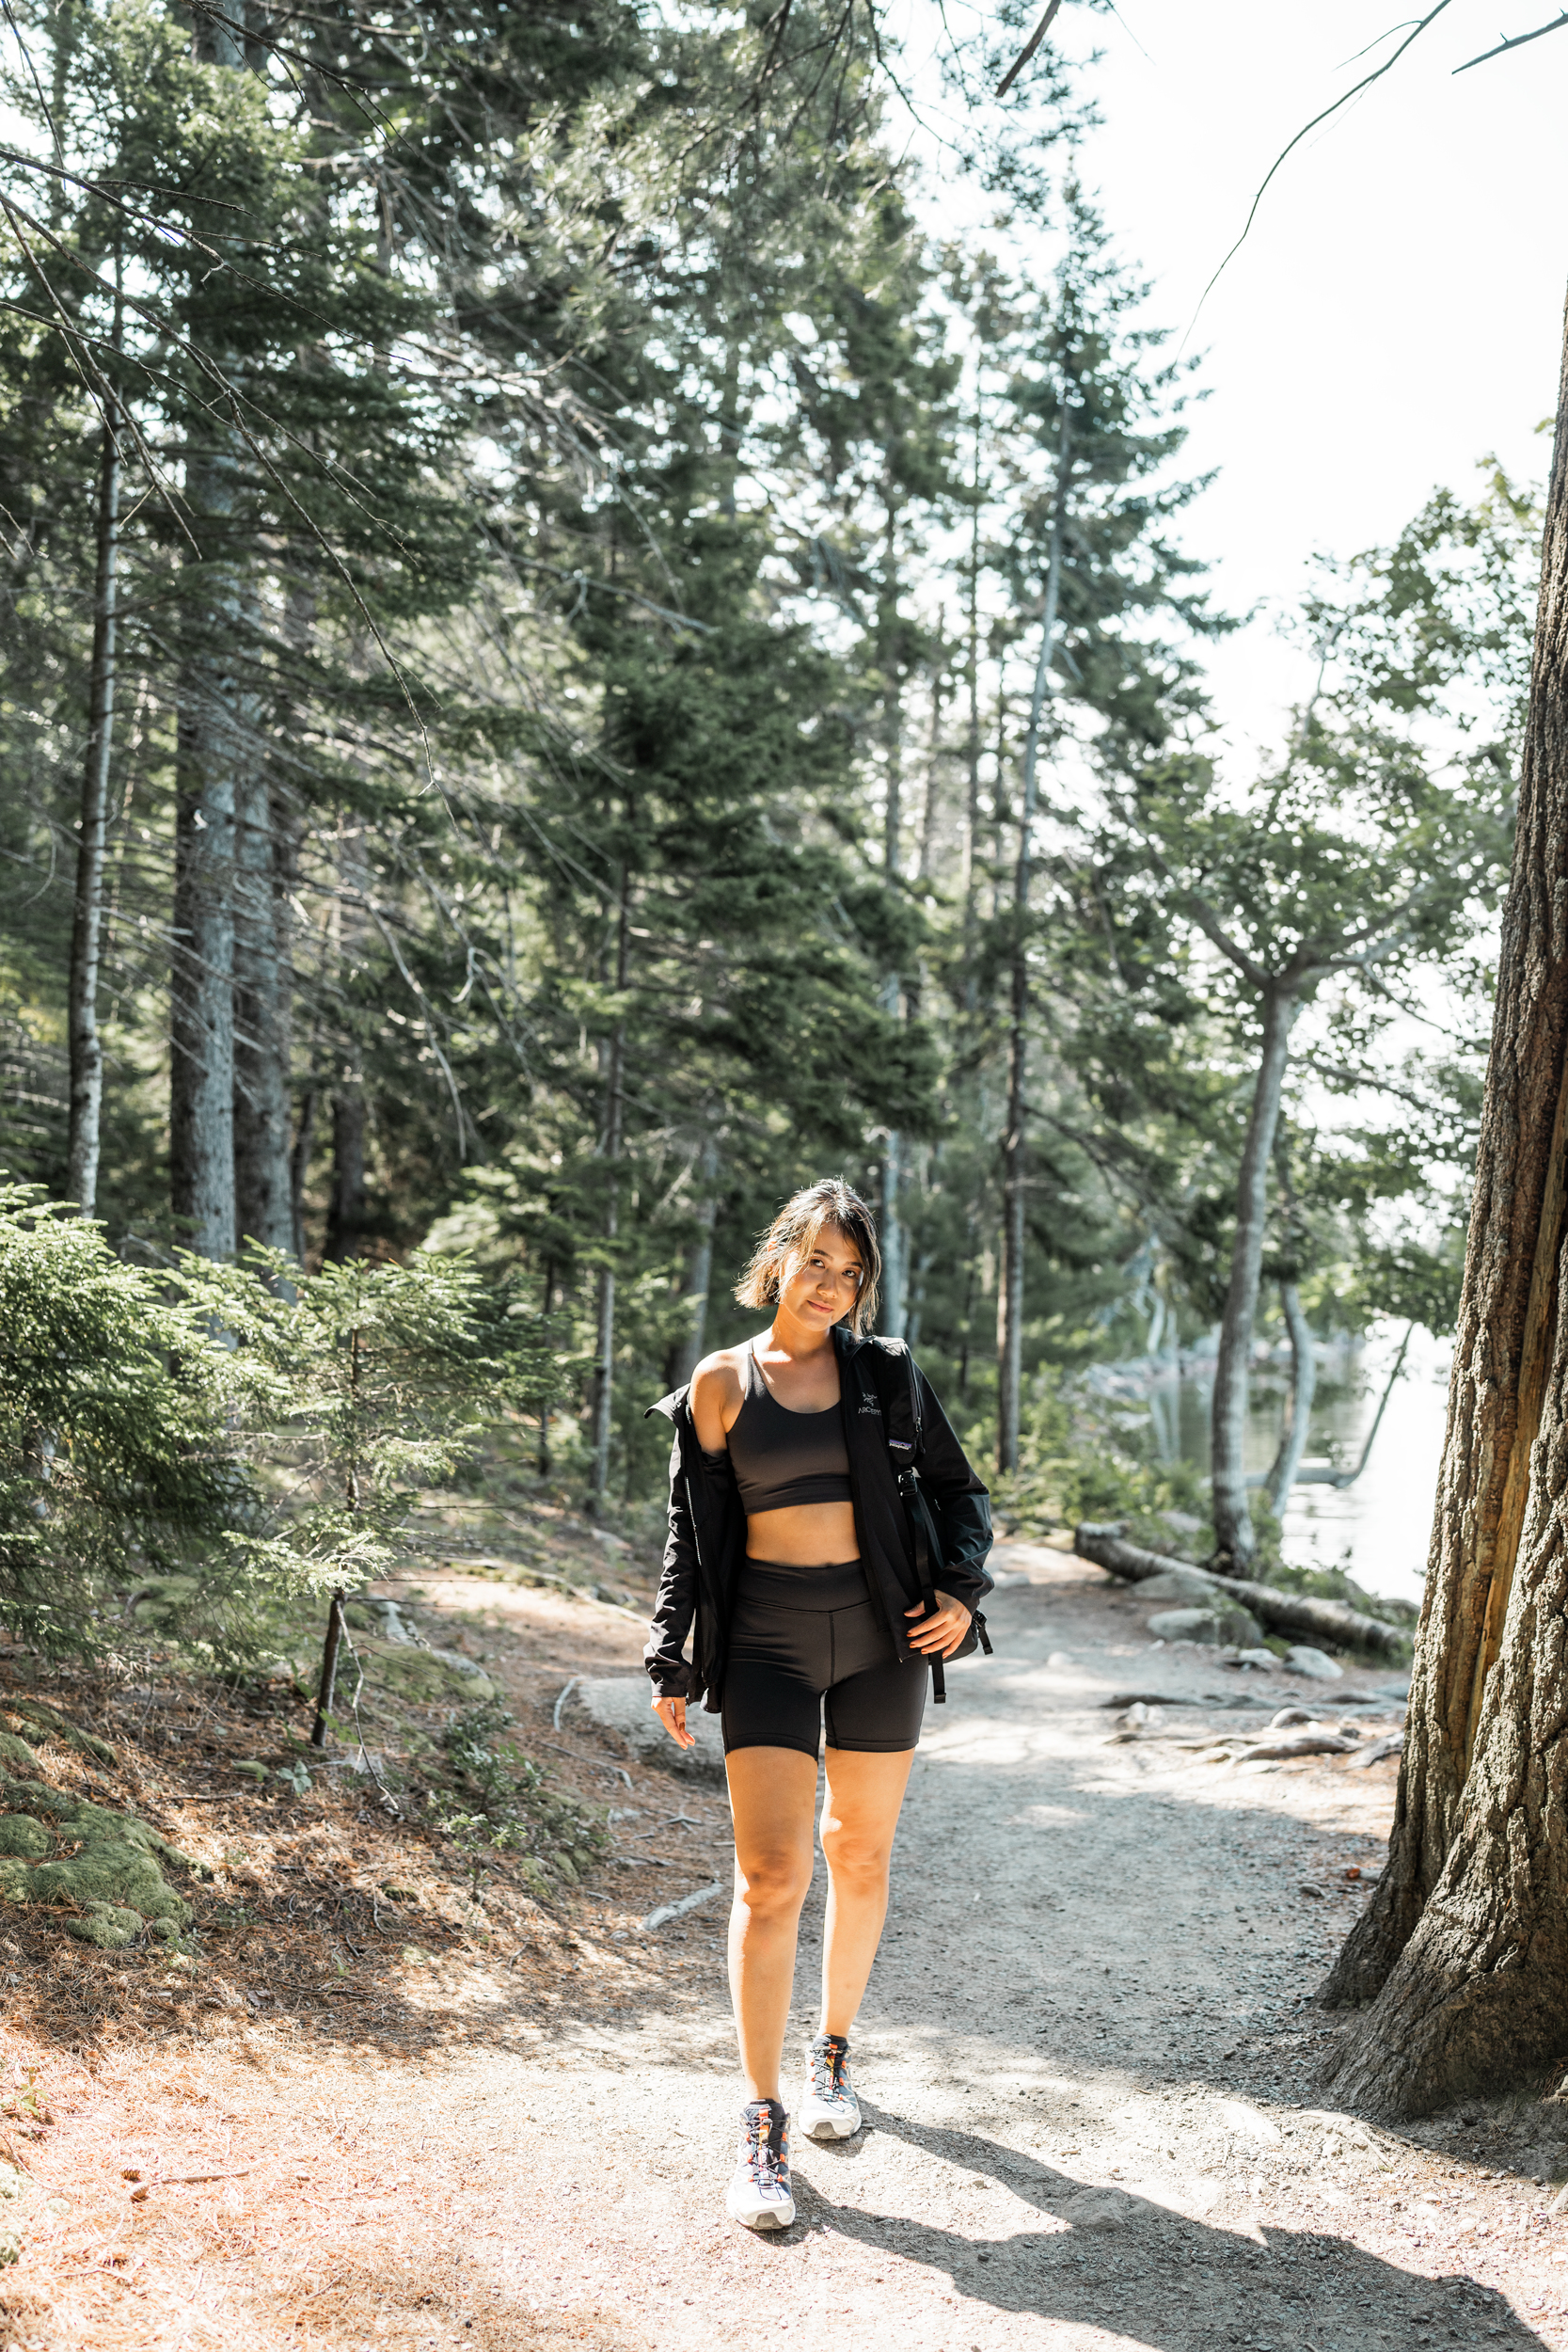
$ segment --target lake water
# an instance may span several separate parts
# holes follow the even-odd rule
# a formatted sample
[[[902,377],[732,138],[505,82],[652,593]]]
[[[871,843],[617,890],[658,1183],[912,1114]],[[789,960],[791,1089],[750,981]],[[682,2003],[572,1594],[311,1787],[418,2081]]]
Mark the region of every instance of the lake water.
[[[1310,1566],[1343,1566],[1370,1592],[1418,1601],[1427,1558],[1444,1432],[1452,1343],[1418,1328],[1412,1333],[1401,1376],[1393,1387],[1365,1469],[1350,1486],[1296,1486],[1284,1518],[1283,1549],[1289,1562]],[[1357,1460],[1404,1335],[1403,1325],[1378,1325],[1355,1346],[1323,1350],[1307,1459],[1350,1470]],[[1160,1454],[1208,1465],[1211,1379],[1190,1359],[1145,1391]],[[1287,1390],[1278,1373],[1256,1378],[1249,1419],[1247,1470],[1266,1471],[1275,1455]]]

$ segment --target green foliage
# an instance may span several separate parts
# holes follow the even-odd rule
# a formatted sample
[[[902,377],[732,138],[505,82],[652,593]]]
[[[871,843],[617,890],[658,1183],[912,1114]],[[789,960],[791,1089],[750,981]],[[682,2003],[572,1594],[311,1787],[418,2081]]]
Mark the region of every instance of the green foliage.
[[[567,1792],[550,1788],[547,1771],[503,1739],[515,1718],[499,1703],[489,1702],[461,1710],[441,1737],[455,1779],[456,1795],[431,1794],[431,1826],[456,1845],[469,1866],[472,1897],[478,1901],[485,1853],[512,1851],[520,1855],[523,1872],[537,1892],[548,1893],[551,1879],[573,1883],[609,1853],[612,1841],[607,1817]],[[473,1809],[460,1809],[465,1798]]]
[[[1207,1479],[1196,1466],[1181,1459],[1164,1464],[1152,1457],[1148,1412],[1096,1391],[1080,1377],[1042,1372],[1032,1385],[1022,1406],[1019,1472],[995,1483],[996,1510],[1018,1534],[1070,1529],[1085,1520],[1120,1520],[1133,1543],[1201,1560],[1212,1548]]]
[[[251,1250],[242,1266],[219,1266],[187,1257],[179,1277],[187,1310],[208,1316],[229,1343],[222,1361],[230,1441],[270,1492],[266,1516],[229,1538],[250,1570],[294,1593],[340,1590],[382,1577],[407,1555],[409,1516],[421,1489],[452,1474],[471,1454],[481,1425],[479,1403],[504,1390],[506,1367],[488,1348],[487,1312],[476,1271],[463,1261],[422,1255],[407,1266],[350,1261],[300,1279],[278,1254]]]
[[[33,1186],[0,1187],[0,1328],[5,1329],[6,1376],[0,1387],[0,1619],[46,1656],[86,1656],[111,1645],[118,1637],[116,1596],[132,1581],[193,1563],[200,1573],[196,1625],[219,1641],[232,1620],[245,1579],[228,1545],[246,1536],[252,1494],[230,1448],[225,1422],[227,1352],[196,1301],[171,1295],[166,1281],[116,1259],[98,1226],[62,1215]]]

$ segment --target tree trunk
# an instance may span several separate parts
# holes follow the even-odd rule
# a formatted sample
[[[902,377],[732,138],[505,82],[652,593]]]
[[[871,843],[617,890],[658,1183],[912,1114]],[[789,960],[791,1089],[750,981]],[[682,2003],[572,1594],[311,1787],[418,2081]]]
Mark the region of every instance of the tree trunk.
[[[332,1169],[324,1257],[333,1263],[342,1262],[361,1254],[367,1219],[366,1149],[367,1114],[357,1022],[357,991],[364,934],[365,862],[362,819],[341,815],[337,841],[339,890],[334,920],[339,985],[346,1020],[338,1077],[332,1096]]]
[[[1291,1342],[1292,1372],[1290,1411],[1263,1490],[1275,1518],[1282,1516],[1307,1445],[1316,1378],[1314,1338],[1301,1304],[1298,1287],[1294,1280],[1283,1280],[1279,1286],[1281,1305]]]
[[[305,1197],[313,1148],[318,1101],[318,1088],[313,1078],[307,1086],[301,1101],[298,1122],[290,1154],[290,1188],[293,1254],[303,1267],[306,1257]]]
[[[233,1135],[233,901],[237,798],[252,745],[239,668],[250,631],[235,558],[238,469],[233,441],[214,413],[198,410],[187,435],[184,491],[199,551],[185,570],[192,588],[184,617],[192,637],[181,676],[176,783],[176,840],[171,963],[170,1200],[189,1248],[211,1259],[231,1258],[236,1241]],[[244,70],[244,43],[229,23],[198,13],[192,45],[198,59],[233,70]],[[202,237],[232,233],[229,219],[214,227],[198,200],[191,209]]]
[[[698,1208],[698,1229],[686,1266],[685,1295],[690,1319],[675,1367],[675,1386],[689,1383],[705,1352],[708,1295],[712,1272],[713,1240],[718,1200],[719,1149],[715,1138],[705,1139],[699,1162],[700,1197]]]
[[[1013,914],[1015,935],[1011,970],[1008,1043],[1008,1098],[1003,1146],[1003,1203],[1001,1263],[998,1298],[998,1470],[1006,1473],[1018,1468],[1022,1364],[1026,1216],[1026,1081],[1028,991],[1027,931],[1032,873],[1032,829],[1036,807],[1038,754],[1044,707],[1051,688],[1070,477],[1070,409],[1062,407],[1055,492],[1039,650],[1035,674],[1025,744]]]
[[[619,1168],[623,1142],[626,1030],[624,1020],[618,1020],[610,1039],[606,1057],[603,1154],[609,1172],[603,1236],[606,1253],[597,1277],[595,1307],[595,1362],[593,1469],[589,1508],[595,1515],[602,1509],[608,1489],[612,1427],[612,1396],[616,1283],[615,1254],[618,1236]],[[619,996],[626,987],[629,947],[627,878],[624,868],[620,881],[614,983]]]
[[[1158,1553],[1125,1541],[1119,1523],[1081,1523],[1074,1532],[1074,1553],[1129,1581],[1142,1581],[1174,1568],[1204,1579],[1219,1602],[1243,1605],[1261,1622],[1284,1632],[1311,1635],[1316,1639],[1402,1659],[1411,1637],[1408,1630],[1357,1612],[1341,1602],[1321,1599],[1248,1581],[1218,1577],[1178,1556]]]
[[[1238,1179],[1236,1226],[1230,1272],[1216,1359],[1212,1399],[1212,1471],[1217,1572],[1237,1575],[1251,1565],[1257,1546],[1247,1499],[1244,1454],[1251,1349],[1259,1290],[1267,1213],[1267,1175],[1278,1118],[1291,1027],[1300,1007],[1298,998],[1272,985],[1263,998],[1263,1043]]]
[[[902,1159],[903,1137],[895,1129],[887,1131],[881,1165],[879,1225],[882,1260],[882,1303],[877,1318],[879,1330],[889,1337],[901,1338],[905,1331],[907,1302],[905,1236],[900,1216],[903,1173]],[[897,980],[890,982],[896,1005]]]
[[[1353,2097],[1385,2113],[1416,2114],[1481,2084],[1497,2090],[1560,2060],[1568,2035],[1568,1746],[1563,1731],[1568,1441],[1568,1315],[1563,1314],[1564,1153],[1568,1141],[1568,347],[1565,342],[1513,863],[1502,930],[1494,1027],[1443,1460],[1389,1863],[1322,1994],[1325,2003],[1374,2002],[1341,2039],[1329,2068]]]
[[[99,494],[87,745],[84,769],[69,986],[70,1094],[66,1193],[85,1217],[94,1213],[99,1167],[103,1059],[97,1012],[110,758],[115,694],[120,468],[118,407],[105,396]]]
[[[184,1226],[183,1239],[198,1254],[217,1260],[233,1256],[236,1237],[233,1132],[233,898],[236,794],[244,750],[236,685],[231,671],[212,653],[188,660],[182,679],[179,720],[173,939],[171,960],[171,1066],[170,1157],[172,1207]]]
[[[287,814],[260,773],[250,772],[242,788],[237,830],[235,922],[235,1069],[234,1132],[237,1238],[293,1254],[295,1237],[291,1157],[291,1068],[292,985],[289,930],[290,848]]]

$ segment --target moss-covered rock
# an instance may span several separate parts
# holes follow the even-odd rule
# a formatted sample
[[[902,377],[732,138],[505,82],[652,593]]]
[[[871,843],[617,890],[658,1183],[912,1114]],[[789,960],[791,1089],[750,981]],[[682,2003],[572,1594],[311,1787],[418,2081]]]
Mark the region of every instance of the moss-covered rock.
[[[0,1900],[71,1906],[75,1915],[64,1922],[68,1931],[104,1948],[118,1948],[150,1928],[166,1936],[178,1936],[190,1915],[189,1908],[163,1876],[166,1864],[186,1870],[194,1867],[186,1856],[147,1823],[34,1781],[0,1781]]]
[[[126,1907],[104,1902],[91,1902],[83,1913],[67,1917],[62,1924],[66,1932],[101,1949],[113,1950],[126,1947],[146,1931],[148,1923],[140,1913]]]
[[[28,1814],[19,1813],[0,1816],[0,1856],[39,1861],[54,1851],[54,1839],[40,1822]]]
[[[457,1653],[361,1637],[356,1643],[369,1683],[407,1703],[420,1706],[466,1705],[497,1697],[497,1687],[478,1666]]]
[[[27,1774],[36,1769],[38,1759],[35,1751],[23,1740],[15,1734],[0,1731],[0,1767],[7,1771]]]
[[[33,1726],[53,1740],[114,1769],[117,1763],[115,1752],[107,1742],[84,1730],[57,1710],[40,1702],[10,1695],[3,1701],[4,1711]],[[24,1759],[18,1759],[19,1768],[24,1770],[35,1760],[29,1749]],[[25,1744],[18,1740],[17,1746],[23,1748]]]

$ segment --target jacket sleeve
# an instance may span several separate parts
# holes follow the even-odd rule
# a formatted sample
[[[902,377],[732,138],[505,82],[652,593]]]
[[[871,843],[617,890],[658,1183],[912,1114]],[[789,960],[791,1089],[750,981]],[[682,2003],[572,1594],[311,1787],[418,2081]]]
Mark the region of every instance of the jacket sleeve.
[[[937,1526],[942,1556],[940,1585],[973,1613],[994,1587],[986,1565],[993,1542],[989,1493],[967,1458],[930,1384],[917,1367],[923,1423],[919,1475]]]
[[[683,1656],[695,1613],[697,1583],[697,1550],[688,1485],[684,1472],[680,1435],[677,1429],[672,1444],[667,1538],[644,1663],[657,1696],[691,1697],[693,1666]]]

